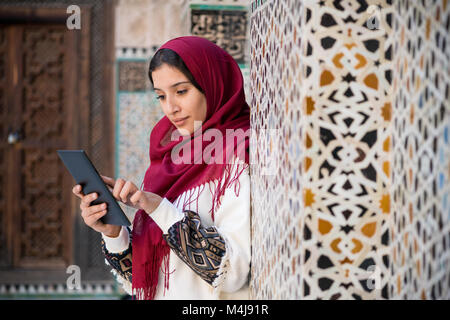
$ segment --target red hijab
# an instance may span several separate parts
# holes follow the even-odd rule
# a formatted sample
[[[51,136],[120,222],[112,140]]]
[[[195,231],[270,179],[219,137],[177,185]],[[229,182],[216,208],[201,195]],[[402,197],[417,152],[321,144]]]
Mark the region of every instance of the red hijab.
[[[203,38],[194,36],[186,36],[172,39],[159,48],[167,48],[177,52],[205,94],[207,105],[207,115],[202,127],[188,137],[180,137],[176,128],[165,115],[155,126],[150,135],[150,165],[146,172],[143,183],[143,190],[155,193],[173,202],[185,191],[191,190],[182,208],[197,200],[198,194],[193,194],[192,190],[197,187],[199,191],[204,184],[217,179],[218,183],[214,191],[212,207],[210,212],[213,220],[215,210],[220,204],[220,198],[228,187],[237,180],[243,169],[231,174],[233,166],[230,160],[234,156],[249,164],[250,109],[245,100],[242,72],[234,59],[225,51],[213,43]],[[170,249],[162,236],[162,231],[147,212],[139,210],[134,217],[132,237],[132,279],[133,293],[140,299],[153,299],[157,289],[159,269],[162,268],[165,278],[164,289],[168,288]],[[218,142],[222,150],[221,154],[210,153],[222,161],[197,161],[207,147],[216,149]],[[186,151],[184,143],[191,148],[191,153],[179,152],[181,161],[173,161],[173,148],[182,146]],[[203,138],[208,129],[220,130],[224,139]],[[226,135],[235,134],[238,139],[227,139]],[[174,135],[183,139],[173,139]]]

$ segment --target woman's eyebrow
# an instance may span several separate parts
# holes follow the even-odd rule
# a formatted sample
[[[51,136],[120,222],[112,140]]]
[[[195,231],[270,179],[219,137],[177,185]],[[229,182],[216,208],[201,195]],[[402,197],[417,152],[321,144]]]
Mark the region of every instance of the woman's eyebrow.
[[[171,87],[175,87],[181,84],[186,83],[190,83],[190,81],[180,81],[182,82],[178,82],[170,86]],[[158,88],[154,88],[154,90],[158,90],[162,91],[162,90]]]

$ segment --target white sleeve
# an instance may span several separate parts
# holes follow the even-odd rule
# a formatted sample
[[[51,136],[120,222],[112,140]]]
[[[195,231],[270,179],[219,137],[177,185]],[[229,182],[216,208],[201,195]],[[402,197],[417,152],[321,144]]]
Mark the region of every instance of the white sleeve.
[[[102,233],[103,241],[104,239],[106,249],[111,253],[120,253],[128,249],[130,242],[128,229],[127,228],[122,226],[121,230],[118,236],[119,237],[112,238],[114,237],[109,237],[105,235]]]
[[[183,212],[180,210],[172,203],[168,199],[164,198],[159,205],[154,211],[149,214],[151,218],[155,221],[162,230],[163,234],[167,233],[169,228],[175,223],[182,219],[184,216]]]
[[[222,260],[218,275],[213,284],[216,290],[230,293],[239,290],[247,283],[250,270],[251,251],[250,242],[250,178],[247,167],[239,177],[238,181],[239,197],[235,193],[235,184],[226,189],[225,193],[221,200],[221,204],[215,214],[215,219],[214,224],[221,237],[225,240],[226,252]]]
[[[163,197],[163,199],[157,208],[151,213],[151,217],[156,221],[165,234],[170,226],[179,220],[183,218],[183,213],[179,210],[167,199]],[[129,248],[130,240],[129,233],[127,227],[122,227],[122,228],[119,234],[116,238],[106,236],[102,232],[102,236],[105,242],[106,249],[111,253],[119,253],[124,251]]]

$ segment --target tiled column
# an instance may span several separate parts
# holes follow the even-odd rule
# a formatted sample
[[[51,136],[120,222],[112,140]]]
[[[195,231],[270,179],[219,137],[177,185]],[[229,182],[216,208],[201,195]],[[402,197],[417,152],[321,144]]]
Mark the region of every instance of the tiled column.
[[[266,129],[276,130],[276,136],[258,135],[257,149],[252,150],[252,158],[258,160],[252,167],[252,294],[254,298],[319,299],[450,298],[450,208],[448,203],[450,166],[448,134],[450,118],[449,83],[449,50],[447,30],[449,25],[450,8],[446,1],[435,1],[425,7],[413,1],[369,1],[257,0],[252,3],[250,23],[252,127],[256,133]],[[261,174],[261,169],[270,159],[279,164],[276,171],[268,175]]]
[[[450,118],[450,39],[448,34],[450,22],[450,4],[446,1],[425,1],[425,5],[419,1],[397,1],[393,3],[395,15],[394,26],[393,106],[392,155],[392,184],[391,193],[392,205],[390,221],[391,243],[390,297],[398,299],[450,299],[450,204],[448,199],[450,188],[450,145],[449,140]]]

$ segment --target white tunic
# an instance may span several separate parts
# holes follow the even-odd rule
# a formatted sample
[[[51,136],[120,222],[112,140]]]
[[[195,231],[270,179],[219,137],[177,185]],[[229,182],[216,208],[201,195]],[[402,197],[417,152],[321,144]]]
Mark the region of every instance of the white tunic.
[[[194,201],[185,208],[198,213],[204,227],[215,226],[226,245],[226,252],[222,260],[218,275],[212,286],[199,276],[171,250],[170,254],[169,265],[170,276],[168,289],[164,289],[164,274],[160,268],[158,286],[154,300],[163,299],[249,299],[249,289],[248,285],[251,253],[250,244],[250,179],[248,165],[238,179],[238,185],[234,184],[227,189],[221,199],[220,207],[216,208],[213,222],[209,212],[212,206],[212,192],[219,182],[216,180],[183,193],[172,203],[165,197],[160,204],[150,215],[166,235],[169,228],[184,217],[182,210],[183,201],[190,192],[199,193],[198,204]],[[106,249],[112,253],[121,253],[129,247],[129,235],[127,230],[124,226],[117,238],[112,238],[102,235],[105,242]],[[122,283],[125,291],[131,295],[131,284],[116,273],[118,281]],[[242,170],[246,164],[241,162],[232,170]],[[239,196],[236,196],[235,187],[239,189]]]

